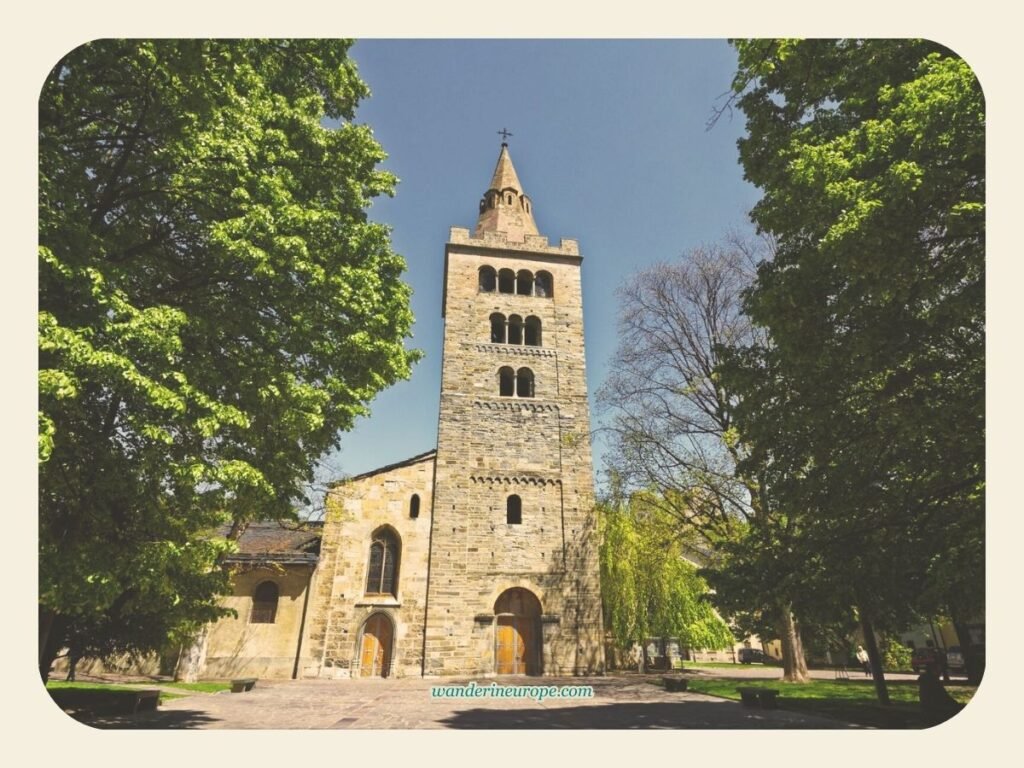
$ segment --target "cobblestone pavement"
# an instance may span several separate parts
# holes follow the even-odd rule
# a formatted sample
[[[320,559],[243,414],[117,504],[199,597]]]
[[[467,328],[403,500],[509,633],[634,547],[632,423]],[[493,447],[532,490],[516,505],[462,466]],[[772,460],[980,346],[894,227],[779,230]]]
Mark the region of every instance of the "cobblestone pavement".
[[[657,677],[633,675],[590,678],[509,678],[478,680],[476,685],[569,686],[590,685],[594,690],[593,698],[547,698],[539,702],[530,698],[432,698],[431,687],[465,684],[470,679],[314,680],[282,681],[260,680],[253,690],[245,693],[194,694],[162,703],[158,712],[92,721],[88,724],[101,728],[186,729],[708,729],[765,728],[769,729],[846,728],[855,727],[839,721],[792,712],[744,707],[740,703],[693,693],[669,693],[648,681]]]

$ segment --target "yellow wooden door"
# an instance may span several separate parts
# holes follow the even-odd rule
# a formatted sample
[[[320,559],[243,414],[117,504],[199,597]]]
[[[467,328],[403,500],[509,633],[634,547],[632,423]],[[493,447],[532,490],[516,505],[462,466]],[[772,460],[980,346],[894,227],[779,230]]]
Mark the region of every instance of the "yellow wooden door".
[[[515,656],[519,638],[514,625],[514,617],[508,616],[498,617],[497,626],[496,649],[496,674],[515,674]]]
[[[376,614],[368,620],[364,629],[360,657],[360,676],[378,676],[385,677],[389,674],[392,639],[393,635],[391,622],[384,615]]]

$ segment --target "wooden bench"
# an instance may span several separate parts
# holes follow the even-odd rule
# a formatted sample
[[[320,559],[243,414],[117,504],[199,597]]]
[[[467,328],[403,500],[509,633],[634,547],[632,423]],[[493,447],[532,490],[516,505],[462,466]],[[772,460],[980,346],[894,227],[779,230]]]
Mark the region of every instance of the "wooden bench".
[[[663,677],[663,681],[667,692],[683,692],[687,691],[688,683],[688,679],[676,677]]]
[[[766,709],[773,709],[777,708],[777,699],[778,691],[773,689],[766,689],[760,688],[746,687],[737,689],[741,696],[742,703],[746,706],[759,706]]]
[[[135,695],[132,712],[137,713],[141,711],[156,711],[160,697],[160,691],[157,689],[144,689],[136,692]]]
[[[245,678],[241,679],[236,679],[231,681],[232,686],[231,691],[233,693],[246,692],[252,690],[258,679],[256,678]]]

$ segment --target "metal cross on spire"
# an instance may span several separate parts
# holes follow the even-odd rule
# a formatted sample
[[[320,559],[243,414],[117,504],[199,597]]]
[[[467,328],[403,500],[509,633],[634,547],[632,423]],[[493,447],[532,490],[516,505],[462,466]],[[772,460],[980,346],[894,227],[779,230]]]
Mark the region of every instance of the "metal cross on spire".
[[[508,130],[504,128],[496,133],[502,136],[503,141],[502,142],[503,144],[507,144],[507,138],[513,135],[511,132],[507,131]]]

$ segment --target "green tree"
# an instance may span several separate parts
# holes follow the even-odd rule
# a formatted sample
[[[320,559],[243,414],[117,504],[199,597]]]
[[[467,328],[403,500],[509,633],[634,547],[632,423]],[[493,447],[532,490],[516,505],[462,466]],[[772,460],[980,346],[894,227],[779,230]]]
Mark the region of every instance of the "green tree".
[[[651,499],[683,529],[699,536],[711,554],[704,572],[714,588],[714,603],[733,621],[767,639],[780,638],[785,679],[794,682],[806,681],[807,672],[798,623],[793,610],[794,593],[806,587],[807,573],[785,572],[775,553],[794,537],[794,518],[779,510],[764,472],[747,462],[741,471],[740,460],[749,453],[732,423],[735,397],[716,372],[725,351],[735,346],[767,344],[766,339],[741,312],[741,293],[753,280],[755,259],[772,245],[730,236],[723,245],[693,249],[676,262],[656,265],[641,271],[620,288],[620,343],[599,398],[611,416],[610,428],[614,438],[609,460],[624,484],[633,489],[654,489]]]
[[[317,458],[334,447],[379,390],[408,375],[417,354],[403,348],[412,320],[402,258],[391,250],[387,229],[366,219],[371,198],[394,191],[395,177],[375,167],[385,156],[368,127],[354,122],[354,107],[368,93],[342,41],[99,40],[73,50],[54,67],[40,95],[40,377],[40,665],[43,676],[71,626],[133,626],[132,613],[167,617],[162,635],[188,633],[218,615],[215,598],[226,589],[226,577],[213,565],[228,545],[206,534],[227,521],[236,536],[251,519],[290,517]]]
[[[731,646],[733,639],[728,627],[715,612],[708,599],[708,587],[693,564],[686,559],[686,536],[681,534],[677,521],[665,514],[661,505],[653,502],[650,494],[636,493],[628,500],[612,500],[599,504],[597,508],[602,539],[600,554],[602,598],[606,621],[619,647],[630,647],[635,643],[645,644],[648,638],[677,638],[687,648],[716,649]]]
[[[984,460],[984,99],[970,66],[948,49],[922,40],[752,40],[735,42],[740,61],[734,87],[749,133],[738,143],[745,176],[765,193],[752,212],[753,221],[778,242],[774,260],[763,262],[743,308],[773,343],[744,350],[722,369],[723,381],[740,396],[735,418],[753,467],[768,468],[774,495],[796,518],[796,539],[777,555],[795,565],[815,561],[826,589],[837,613],[856,606],[883,700],[887,699],[873,629],[898,625],[954,602],[983,606]]]

